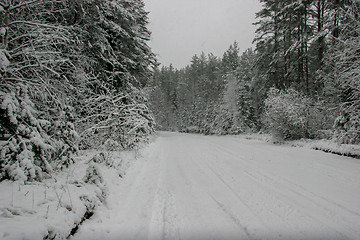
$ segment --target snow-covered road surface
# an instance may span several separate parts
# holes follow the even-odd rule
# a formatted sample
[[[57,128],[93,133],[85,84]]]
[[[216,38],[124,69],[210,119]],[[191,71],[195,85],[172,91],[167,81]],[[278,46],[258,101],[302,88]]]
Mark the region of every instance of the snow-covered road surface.
[[[273,145],[265,142],[235,137],[220,137],[173,133],[160,133],[159,137],[149,146],[130,168],[124,179],[114,178],[109,187],[110,193],[107,206],[100,208],[96,214],[82,226],[73,239],[173,239],[307,239],[360,239],[360,160],[325,153],[307,149]]]

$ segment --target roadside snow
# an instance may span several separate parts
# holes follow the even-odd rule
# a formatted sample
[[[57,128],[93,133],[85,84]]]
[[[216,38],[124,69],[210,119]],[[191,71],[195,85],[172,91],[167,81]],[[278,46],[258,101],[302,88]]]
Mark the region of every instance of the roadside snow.
[[[310,149],[319,150],[324,152],[331,153],[343,156],[347,156],[356,158],[360,158],[360,145],[348,144],[342,144],[338,143],[333,140],[326,140],[324,139],[318,140],[302,139],[300,140],[286,141],[282,142],[278,142],[275,144],[281,144],[290,146],[295,147],[302,147]],[[265,134],[245,134],[243,135],[234,136],[234,137],[251,140],[259,140],[269,142],[273,142],[271,135]]]
[[[99,152],[95,151],[86,151],[74,160],[77,162],[59,174],[54,175],[52,179],[47,180],[42,183],[30,183],[25,185],[22,183],[5,181],[0,183],[0,239],[8,240],[13,239],[66,239],[80,222],[91,215],[98,207],[105,203],[108,185],[121,181],[120,175],[123,176],[130,163],[134,158],[133,153],[121,152],[112,152],[112,167],[106,166],[106,164],[97,164],[100,171],[100,175],[106,176],[105,181],[102,185],[83,182],[88,168],[88,162]]]
[[[320,150],[326,152],[340,155],[344,156],[348,156],[356,158],[360,158],[360,145],[346,144],[340,144],[330,140],[306,140],[308,141],[302,140],[304,141],[294,141],[289,143],[293,146],[297,146],[304,147],[316,150]]]

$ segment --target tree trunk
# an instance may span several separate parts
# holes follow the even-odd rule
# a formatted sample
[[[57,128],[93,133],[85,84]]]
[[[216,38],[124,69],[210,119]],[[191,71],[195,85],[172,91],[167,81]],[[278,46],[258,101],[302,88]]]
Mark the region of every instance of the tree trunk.
[[[309,78],[308,53],[308,37],[307,14],[308,6],[305,2],[304,4],[304,10],[303,14],[304,22],[303,41],[303,46],[304,52],[303,56],[304,62],[304,73],[306,89],[306,93],[308,94],[310,93],[310,89],[309,87],[310,83],[309,82]]]
[[[317,8],[317,31],[319,35],[320,35],[323,29],[324,13],[324,0],[318,0],[316,8]],[[318,41],[318,56],[319,68],[321,68],[323,64],[324,46],[324,38],[323,36],[319,36]]]
[[[10,10],[10,3],[8,2],[7,1],[4,7],[5,13],[4,26],[6,31],[5,32],[4,38],[3,41],[3,48],[6,49],[7,49],[9,33],[9,26]]]

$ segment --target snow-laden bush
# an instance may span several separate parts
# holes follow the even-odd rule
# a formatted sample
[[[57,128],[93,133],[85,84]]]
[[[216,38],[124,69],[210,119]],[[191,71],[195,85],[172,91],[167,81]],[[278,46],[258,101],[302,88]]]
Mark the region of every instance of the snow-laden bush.
[[[121,149],[121,145],[118,142],[111,139],[107,139],[104,143],[103,145],[103,149],[106,151],[117,151]]]
[[[44,130],[48,125],[47,121],[35,117],[37,113],[33,103],[29,98],[24,89],[18,89],[18,91],[9,93],[1,92],[0,100],[1,108],[1,129],[11,137],[3,144],[1,152],[1,158],[0,179],[11,179],[25,181],[43,177],[43,171],[48,173],[53,170],[47,160],[53,150],[48,141],[47,142],[48,137]]]
[[[360,144],[360,106],[359,101],[355,102],[351,103],[343,104],[341,113],[336,119],[334,125],[335,130],[334,135],[335,139],[342,143],[351,144]]]
[[[101,173],[98,163],[97,163],[92,160],[90,160],[88,164],[88,168],[87,168],[85,176],[84,175],[83,180],[85,183],[89,183],[94,184],[98,186],[103,185],[104,181],[104,179]]]
[[[23,181],[27,181],[40,180],[44,177],[51,174],[54,169],[67,165],[71,162],[71,158],[70,153],[77,150],[72,143],[77,137],[74,127],[71,123],[66,123],[60,118],[55,121],[48,120],[29,97],[27,86],[19,86],[15,90],[7,92],[0,91],[0,110],[1,114],[0,121],[0,128],[5,139],[1,144],[0,167],[0,180],[9,179]]]
[[[281,91],[272,87],[268,92],[268,96],[265,102],[264,123],[266,127],[272,134],[275,140],[282,140],[306,138],[313,138],[317,136],[319,130],[326,126],[326,122],[323,122],[322,111],[319,104],[315,103],[312,99],[293,89],[289,89],[285,91]]]
[[[105,164],[106,166],[113,167],[114,165],[114,161],[113,156],[111,151],[107,151],[109,152],[101,152],[93,156],[94,157],[90,160],[93,162],[99,164]]]
[[[141,143],[147,141],[149,136],[154,130],[154,120],[150,111],[146,105],[147,101],[142,91],[134,88],[130,88],[129,93],[121,93],[108,89],[106,90],[106,94],[94,95],[85,101],[85,105],[81,107],[87,111],[87,115],[79,120],[78,125],[82,132],[81,148],[97,148],[112,143],[113,148],[116,141],[116,149],[112,150],[127,150],[136,148]]]
[[[83,177],[83,181],[86,183],[93,184],[97,186],[98,188],[96,192],[96,195],[98,199],[102,202],[104,202],[108,193],[108,190],[106,186],[104,178],[101,172],[100,165],[101,164],[94,161],[96,159],[92,158],[88,163],[88,166],[86,170],[85,176]]]
[[[215,118],[215,120],[213,126],[213,130],[212,130],[214,134],[221,135],[231,134],[232,132],[231,133],[233,126],[233,115],[228,109],[224,108],[221,106],[219,110],[217,110],[217,115]]]

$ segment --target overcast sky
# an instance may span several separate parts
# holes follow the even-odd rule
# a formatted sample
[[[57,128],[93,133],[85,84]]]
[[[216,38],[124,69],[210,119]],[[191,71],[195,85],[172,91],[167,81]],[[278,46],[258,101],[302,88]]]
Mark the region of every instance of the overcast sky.
[[[154,51],[158,56],[160,63],[167,66],[171,63],[177,68],[184,67],[190,63],[192,56],[199,54],[203,51],[206,53],[212,53],[217,56],[221,56],[235,40],[239,43],[241,52],[252,46],[252,42],[256,27],[251,24],[255,21],[255,13],[259,11],[261,6],[258,0],[144,0],[149,16],[150,23],[149,28],[152,32],[152,38],[150,45]]]

